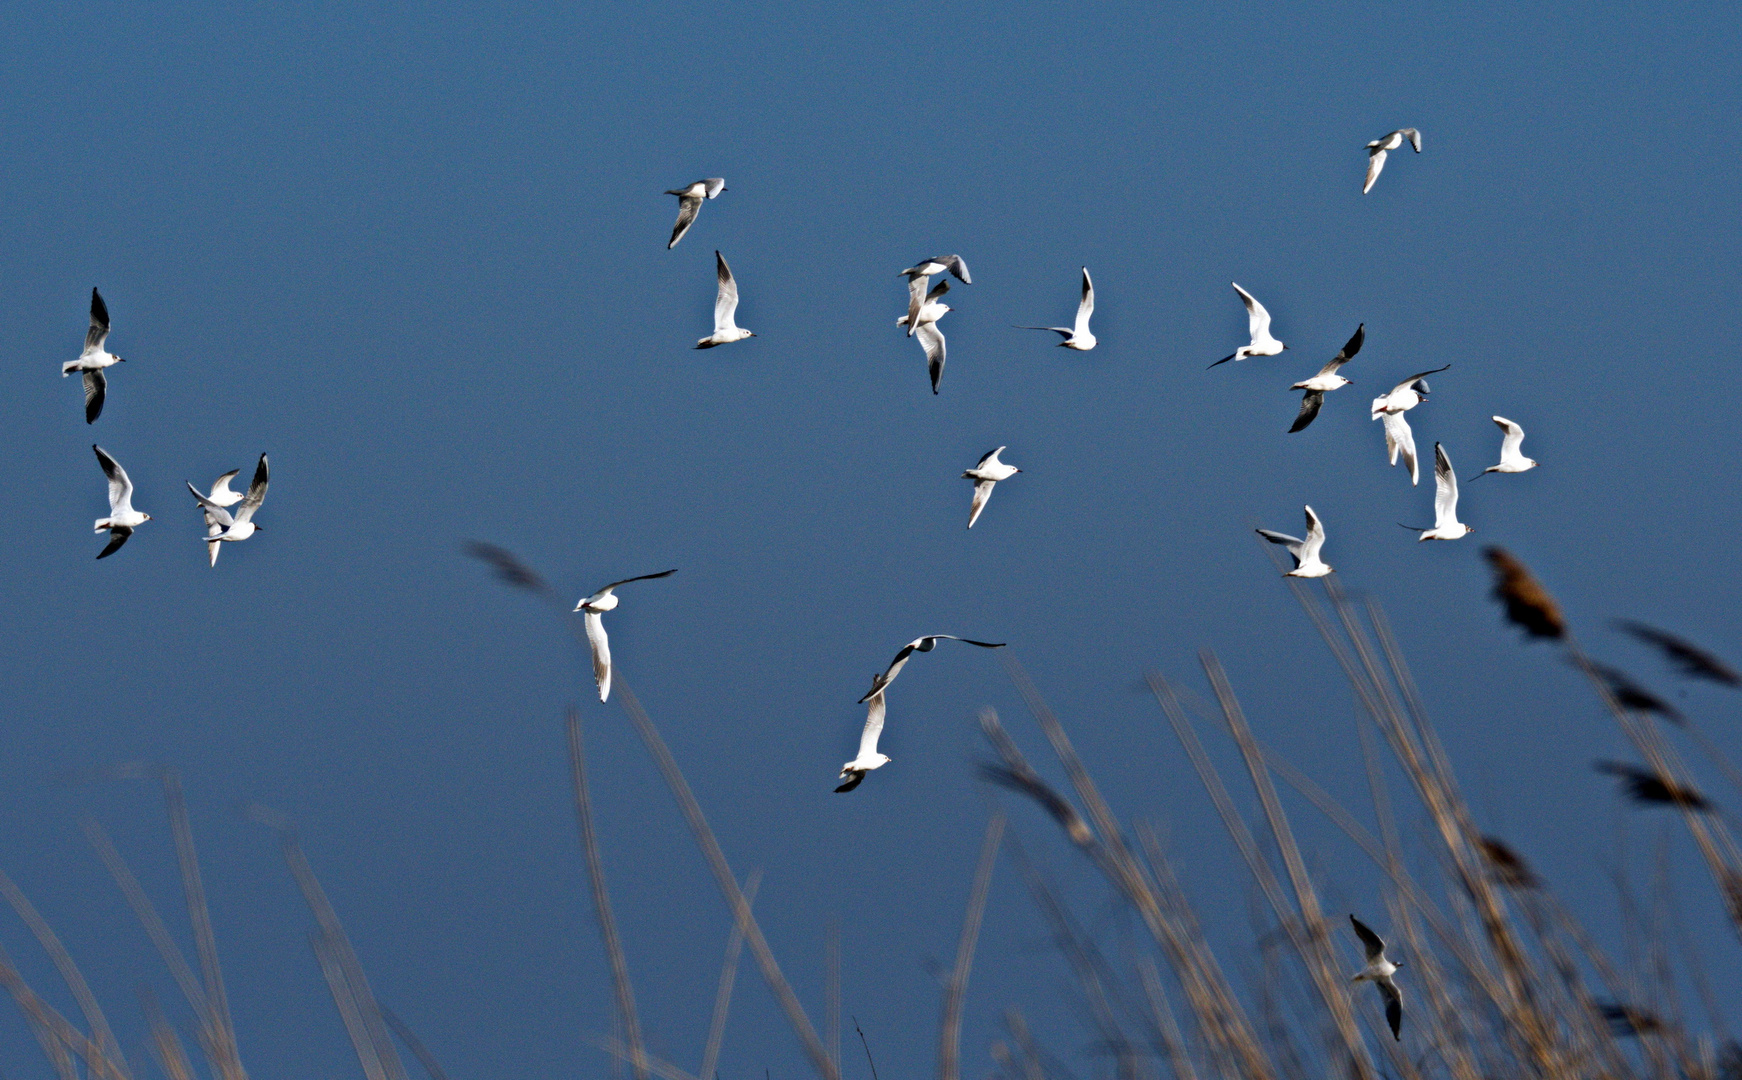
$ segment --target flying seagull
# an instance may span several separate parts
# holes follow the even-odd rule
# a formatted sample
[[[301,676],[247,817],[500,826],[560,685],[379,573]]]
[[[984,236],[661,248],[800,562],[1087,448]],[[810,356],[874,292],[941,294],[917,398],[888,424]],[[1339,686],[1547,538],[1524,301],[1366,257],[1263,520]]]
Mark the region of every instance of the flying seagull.
[[[975,484],[968,526],[971,530],[987,503],[997,482],[1008,479],[1022,470],[1001,462],[998,456],[1008,447],[1000,446],[984,455],[973,469],[964,471],[962,477],[974,480]]]
[[[1504,431],[1501,452],[1501,459],[1499,464],[1487,468],[1471,480],[1490,473],[1517,473],[1527,471],[1537,466],[1538,462],[1522,455],[1521,445],[1525,435],[1523,428],[1515,422],[1500,416],[1492,416],[1492,421]]]
[[[1308,578],[1322,577],[1331,573],[1334,569],[1320,560],[1319,553],[1325,541],[1326,535],[1321,521],[1310,505],[1304,507],[1308,536],[1303,540],[1283,533],[1262,529],[1254,530],[1261,536],[1272,543],[1284,545],[1295,561],[1295,568],[1287,572],[1285,576]]]
[[[1082,267],[1081,297],[1073,328],[1022,326],[1017,328],[1050,331],[1061,335],[1064,339],[1058,345],[1080,351],[1092,350],[1098,341],[1090,331],[1089,322],[1095,307],[1094,290],[1087,267]]]
[[[134,510],[132,506],[133,484],[124,469],[101,447],[94,444],[92,448],[108,481],[109,516],[95,520],[94,531],[109,531],[109,542],[96,557],[100,560],[112,554],[124,545],[138,526],[151,519],[151,515]]]
[[[1317,374],[1306,380],[1292,384],[1290,390],[1305,390],[1299,412],[1288,433],[1297,433],[1310,425],[1319,413],[1326,393],[1340,388],[1353,382],[1337,374],[1338,370],[1359,352],[1364,342],[1364,322],[1334,357]]]
[[[716,250],[716,264],[718,287],[714,313],[714,331],[710,336],[700,339],[695,348],[704,349],[739,341],[756,335],[752,332],[736,326],[734,318],[739,302],[738,290],[730,268],[720,253]]]
[[[263,503],[269,483],[269,467],[267,455],[262,453],[247,493],[239,498],[240,504],[233,516],[223,505],[203,494],[190,482],[186,485],[203,510],[207,526],[207,545],[211,565],[215,566],[218,546],[221,542],[238,542],[247,539],[262,528],[251,520]],[[235,495],[228,488],[228,480],[237,473],[231,472],[220,479],[214,486],[214,493],[221,487],[227,495]]]
[[[1435,442],[1435,522],[1432,528],[1403,527],[1419,533],[1418,541],[1435,540],[1457,540],[1475,530],[1458,521],[1456,514],[1458,498],[1457,480],[1448,457],[1441,444]]]
[[[1619,628],[1659,649],[1667,660],[1687,676],[1706,679],[1731,687],[1742,686],[1742,676],[1713,654],[1683,639],[1662,630],[1634,621],[1621,621],[1616,624]]]
[[[1240,295],[1248,312],[1250,344],[1240,347],[1233,353],[1212,364],[1211,368],[1232,360],[1237,361],[1253,356],[1275,356],[1288,347],[1271,336],[1271,315],[1256,298],[1236,283],[1231,283],[1236,292]]]
[[[1383,420],[1389,463],[1394,466],[1401,455],[1410,472],[1412,485],[1419,482],[1419,469],[1412,431],[1403,414],[1427,399],[1430,389],[1424,377],[1449,369],[1451,364],[1413,375],[1373,401],[1371,407],[1371,418]]]
[[[608,640],[602,621],[602,615],[616,608],[620,601],[613,591],[618,587],[633,582],[667,577],[678,572],[675,568],[663,572],[624,579],[609,584],[578,602],[573,611],[583,613],[583,619],[592,654],[593,668],[601,702],[607,701],[611,685],[611,661]]]
[[[667,190],[666,194],[679,197],[679,213],[668,246],[669,251],[682,239],[696,219],[703,201],[713,199],[726,190],[724,178],[708,178],[693,182],[684,188]]]
[[[921,636],[902,647],[882,674],[874,674],[872,687],[858,702],[865,703],[882,694],[893,681],[914,653],[932,651],[940,640],[953,640],[985,648],[1003,648],[1007,643],[991,643],[944,634]]]
[[[929,258],[900,273],[909,279],[908,335],[913,336],[918,328],[920,310],[927,300],[931,276],[947,271],[965,284],[972,284],[968,269],[959,255],[950,254]]]
[[[1367,144],[1370,157],[1364,186],[1362,190],[1363,194],[1368,193],[1374,185],[1385,165],[1389,151],[1399,149],[1407,138],[1417,154],[1421,153],[1421,135],[1415,128],[1404,128],[1392,132]]]
[[[918,314],[919,324],[916,335],[926,355],[928,370],[934,395],[938,393],[942,373],[946,359],[946,340],[937,324],[941,317],[952,309],[938,300],[951,289],[947,278],[929,291]],[[905,315],[897,319],[897,326],[908,326],[910,319]]]
[[[1351,913],[1350,920],[1364,947],[1366,966],[1352,977],[1351,982],[1373,981],[1385,1002],[1385,1015],[1395,1040],[1399,1040],[1402,1015],[1402,1000],[1400,991],[1392,978],[1401,965],[1385,957],[1385,942]]]
[[[106,377],[102,370],[119,362],[124,362],[125,358],[106,352],[106,340],[110,331],[110,317],[105,303],[97,289],[93,288],[90,309],[90,323],[83,351],[78,359],[63,363],[63,377],[76,371],[82,372],[87,424],[93,423],[101,414],[106,398]]]
[[[242,499],[244,495],[231,489],[228,484],[240,471],[232,470],[221,475],[213,484],[209,494],[203,497],[201,504],[210,503],[220,507],[229,507]],[[210,566],[214,566],[222,546],[216,537],[225,530],[224,522],[209,509],[202,509],[207,532],[207,546]]]
[[[862,730],[859,749],[856,757],[843,765],[838,778],[844,782],[834,789],[837,793],[850,792],[860,785],[867,773],[889,763],[892,759],[877,750],[878,740],[885,723],[886,705],[883,693],[879,692],[868,697],[867,719]]]

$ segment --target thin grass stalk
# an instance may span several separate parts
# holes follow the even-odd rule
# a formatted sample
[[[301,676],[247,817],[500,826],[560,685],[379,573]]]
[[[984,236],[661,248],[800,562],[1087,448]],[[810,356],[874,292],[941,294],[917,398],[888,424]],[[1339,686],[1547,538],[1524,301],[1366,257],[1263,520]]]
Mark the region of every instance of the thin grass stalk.
[[[127,1076],[119,1045],[95,997],[70,954],[48,923],[37,911],[23,892],[4,872],[0,872],[0,892],[34,936],[45,953],[49,956],[85,1018],[93,1040],[108,1058],[116,1062],[121,1069],[123,1079]]]
[[[701,1080],[714,1080],[723,1043],[729,1009],[745,936],[741,925],[735,921],[729,935],[701,1066],[696,1075]],[[753,906],[762,878],[762,870],[756,869],[751,872],[743,888],[746,904]]]
[[[826,928],[825,961],[825,987],[827,1034],[827,1043],[831,1059],[838,1074],[841,1067],[841,931],[839,915],[831,915]]]
[[[648,1080],[649,1072],[644,1056],[644,1043],[626,959],[610,902],[601,855],[594,827],[586,775],[581,723],[578,711],[570,708],[567,719],[568,752],[577,823],[585,858],[594,912],[609,963],[617,1010],[621,1020],[635,1080]]]
[[[0,948],[0,983],[13,997],[30,1022],[73,1054],[84,1060],[89,1077],[109,1077],[120,1080],[122,1074],[119,1068],[101,1048],[37,994],[28,984],[5,951]],[[45,1050],[58,1072],[62,1063],[59,1056],[49,1051],[45,1044]]]
[[[310,931],[309,941],[322,974],[367,1080],[385,1080],[386,1075],[378,1050],[366,1026],[351,986],[344,972],[332,937],[321,930]]]
[[[178,861],[186,904],[202,975],[216,1066],[225,1080],[245,1080],[246,1074],[241,1063],[218,957],[214,930],[208,907],[187,807],[178,772],[165,768],[159,772]]]
[[[744,928],[746,939],[769,988],[781,1006],[814,1069],[825,1080],[840,1080],[838,1071],[782,972],[736,881],[699,804],[665,742],[619,672],[615,672],[614,681],[621,704],[668,786],[709,866],[735,921]]]
[[[1005,1023],[1022,1056],[1024,1067],[1024,1080],[1046,1080],[1045,1074],[1041,1066],[1038,1053],[1025,1020],[1016,1009],[1008,1009],[1005,1014]]]
[[[168,1080],[195,1080],[194,1071],[176,1032],[165,1016],[155,996],[148,987],[141,987],[140,992],[141,1004],[150,1032],[152,1053]]]
[[[382,1019],[390,1030],[418,1061],[431,1080],[450,1080],[434,1056],[406,1023],[387,1007],[383,1004],[380,1008]]]
[[[952,973],[944,995],[940,1027],[939,1060],[939,1080],[960,1080],[960,1037],[966,991],[998,853],[1006,823],[1003,813],[994,813],[988,822],[974,876]]]
[[[878,1080],[877,1071],[867,1038],[854,1016],[852,1020],[856,1033],[859,1035],[873,1080]]]
[[[1197,1074],[1153,959],[1146,956],[1140,959],[1137,965],[1150,1019],[1155,1030],[1162,1057],[1175,1080],[1197,1080]]]
[[[665,1080],[698,1080],[680,1067],[644,1049],[642,1055],[651,1073]],[[614,1067],[631,1061],[631,1051],[619,1038],[596,1039],[594,1044],[612,1056]]]

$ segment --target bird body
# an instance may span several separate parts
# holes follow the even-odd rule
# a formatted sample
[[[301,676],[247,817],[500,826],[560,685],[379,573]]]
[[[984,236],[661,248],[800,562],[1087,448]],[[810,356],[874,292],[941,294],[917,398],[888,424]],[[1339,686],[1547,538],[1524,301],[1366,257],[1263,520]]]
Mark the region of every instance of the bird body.
[[[735,325],[735,313],[739,303],[738,289],[729,266],[720,253],[716,251],[717,293],[714,316],[714,331],[710,336],[700,339],[695,347],[702,350],[720,345],[735,342],[755,336],[753,332]]]
[[[1064,339],[1058,345],[1080,351],[1090,351],[1096,346],[1097,340],[1089,328],[1089,322],[1094,310],[1095,302],[1093,285],[1087,268],[1083,266],[1079,308],[1072,328],[1054,327],[1024,326],[1018,328],[1050,331],[1061,335]]]
[[[1476,479],[1488,473],[1517,473],[1527,471],[1536,467],[1538,462],[1522,455],[1521,446],[1525,433],[1521,426],[1511,420],[1498,416],[1492,416],[1492,421],[1504,431],[1500,463],[1487,468],[1471,480]]]
[[[1338,374],[1339,369],[1358,353],[1364,342],[1364,322],[1338,352],[1315,376],[1291,385],[1290,390],[1305,390],[1299,413],[1288,433],[1295,433],[1309,426],[1318,414],[1322,406],[1325,393],[1338,389],[1353,382]]]
[[[931,257],[901,272],[909,281],[908,336],[914,336],[920,324],[919,314],[927,299],[931,276],[947,271],[965,284],[971,284],[971,278],[967,267],[959,255],[950,254]]]
[[[1285,576],[1304,578],[1319,578],[1332,573],[1334,568],[1322,562],[1320,554],[1326,535],[1322,522],[1309,505],[1304,507],[1307,535],[1304,540],[1287,534],[1263,529],[1254,530],[1261,536],[1272,543],[1283,545],[1295,561],[1295,568],[1286,572]]]
[[[950,284],[946,279],[930,290],[917,313],[917,328],[915,334],[925,353],[928,371],[934,395],[939,392],[939,386],[947,355],[947,341],[936,323],[953,308],[940,302],[940,298],[949,291]],[[903,315],[897,319],[897,326],[912,326],[914,317]]]
[[[975,480],[975,485],[968,526],[970,530],[983,511],[997,482],[1008,479],[1022,470],[1001,462],[998,456],[1008,447],[1000,446],[984,455],[974,468],[964,471],[961,477]]]
[[[1387,393],[1374,399],[1371,406],[1371,418],[1383,421],[1389,463],[1394,466],[1401,455],[1410,472],[1412,485],[1419,482],[1419,468],[1412,431],[1403,414],[1427,399],[1430,389],[1424,377],[1450,368],[1451,364],[1410,376]]]
[[[1403,526],[1419,533],[1418,541],[1460,539],[1475,530],[1458,521],[1456,511],[1458,499],[1457,480],[1447,454],[1442,445],[1435,442],[1435,523],[1432,528],[1424,529]]]
[[[1272,320],[1268,311],[1254,296],[1236,283],[1230,283],[1240,296],[1247,310],[1249,319],[1249,344],[1238,348],[1235,352],[1209,366],[1213,368],[1231,360],[1238,361],[1253,356],[1274,356],[1288,347],[1272,336],[1270,329]]]
[[[1350,920],[1364,947],[1366,966],[1351,978],[1351,984],[1369,980],[1374,983],[1385,1002],[1386,1018],[1395,1040],[1400,1040],[1402,1005],[1401,993],[1392,978],[1401,966],[1385,957],[1385,942],[1351,913]]]
[[[101,559],[108,557],[124,545],[138,526],[151,519],[151,515],[136,511],[131,504],[133,485],[125,470],[101,447],[94,444],[92,448],[108,481],[109,516],[95,520],[94,531],[109,531],[109,541],[96,558]]]
[[[679,214],[667,247],[669,251],[681,240],[694,222],[704,201],[713,199],[726,190],[724,178],[708,178],[695,181],[683,188],[666,190],[666,194],[679,197]]]
[[[106,305],[97,289],[93,288],[90,309],[90,322],[83,351],[77,359],[63,363],[62,377],[81,371],[85,403],[87,424],[93,423],[100,415],[106,399],[106,377],[103,370],[125,359],[106,351],[106,340],[110,331],[110,320]]]
[[[1421,135],[1414,127],[1396,130],[1367,144],[1370,157],[1366,177],[1362,191],[1363,195],[1370,192],[1383,169],[1388,157],[1388,152],[1400,148],[1406,138],[1410,143],[1417,154],[1421,153]]]
[[[608,637],[602,622],[602,615],[615,609],[621,601],[614,591],[622,585],[638,581],[665,578],[677,572],[675,568],[663,572],[624,579],[610,583],[577,603],[574,612],[583,614],[583,623],[589,643],[596,682],[601,702],[607,702],[611,686],[612,671]]]

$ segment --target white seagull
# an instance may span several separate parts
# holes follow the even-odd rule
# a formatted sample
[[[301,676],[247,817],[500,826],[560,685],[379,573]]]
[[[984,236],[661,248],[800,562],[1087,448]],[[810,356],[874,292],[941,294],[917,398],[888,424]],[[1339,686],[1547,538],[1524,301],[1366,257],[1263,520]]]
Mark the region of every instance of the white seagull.
[[[1338,389],[1353,382],[1337,374],[1338,370],[1358,353],[1364,342],[1364,324],[1363,322],[1334,358],[1309,379],[1293,384],[1289,389],[1305,391],[1299,412],[1288,433],[1295,433],[1303,430],[1313,422],[1322,407],[1325,393]]]
[[[1242,299],[1248,312],[1250,344],[1240,347],[1233,353],[1212,364],[1212,368],[1230,360],[1238,361],[1253,356],[1275,356],[1288,347],[1270,335],[1271,315],[1257,299],[1236,283],[1230,283]]]
[[[94,444],[92,448],[108,481],[109,516],[95,520],[94,531],[109,531],[109,542],[95,558],[102,559],[112,554],[124,545],[138,526],[151,519],[151,515],[134,510],[132,506],[133,485],[124,469],[101,447]]]
[[[1095,307],[1094,290],[1087,267],[1082,267],[1081,297],[1073,328],[1055,327],[1021,326],[1016,328],[1051,331],[1065,338],[1058,345],[1080,351],[1092,350],[1098,341],[1090,331],[1089,322]]]
[[[226,528],[222,519],[204,506],[206,502],[221,507],[228,507],[241,500],[243,495],[229,488],[229,483],[240,471],[232,470],[220,476],[213,484],[209,494],[203,497],[201,504],[207,532],[207,546],[210,566],[214,566],[222,546],[217,538]]]
[[[613,591],[618,587],[633,582],[667,577],[677,572],[676,568],[663,572],[624,579],[609,584],[578,602],[573,611],[583,613],[584,625],[591,649],[594,672],[601,702],[607,701],[611,685],[611,661],[608,640],[602,621],[602,615],[616,608],[620,601]]]
[[[714,314],[714,331],[710,336],[700,339],[695,348],[704,349],[739,341],[756,335],[752,332],[735,325],[735,313],[739,303],[738,289],[728,264],[721,254],[716,250],[718,288]]]
[[[1261,536],[1272,543],[1283,545],[1295,561],[1295,567],[1284,575],[1303,578],[1317,578],[1330,574],[1334,568],[1322,562],[1319,553],[1327,537],[1322,522],[1311,507],[1307,504],[1304,508],[1308,535],[1304,540],[1283,533],[1262,529],[1254,530]]]
[[[880,696],[893,681],[914,653],[932,651],[940,640],[953,640],[984,648],[1003,648],[1007,643],[991,643],[944,634],[937,634],[920,637],[902,647],[882,674],[874,674],[872,687],[858,702],[866,703],[876,696]]]
[[[1538,462],[1523,455],[1521,451],[1521,445],[1525,435],[1523,428],[1515,422],[1500,416],[1492,416],[1492,421],[1504,431],[1501,452],[1501,459],[1499,464],[1489,467],[1470,479],[1475,480],[1488,473],[1517,473],[1527,471],[1537,466]]]
[[[931,289],[918,313],[918,324],[916,335],[926,355],[928,370],[934,395],[938,393],[947,350],[945,337],[936,323],[952,308],[938,301],[949,291],[950,285],[947,279]],[[905,315],[897,319],[897,326],[907,326],[911,320]]]
[[[124,358],[107,352],[105,346],[110,330],[110,320],[106,305],[97,289],[93,288],[90,309],[90,323],[83,351],[78,359],[63,363],[63,377],[76,371],[82,372],[87,424],[93,423],[101,414],[106,397],[106,377],[102,370],[119,362],[124,362]]]
[[[1406,138],[1410,142],[1417,154],[1421,153],[1421,135],[1415,128],[1406,128],[1394,131],[1367,144],[1370,157],[1365,181],[1362,191],[1363,195],[1368,193],[1374,185],[1385,165],[1389,151],[1399,149]]]
[[[1351,978],[1351,983],[1373,981],[1385,1002],[1385,1015],[1395,1040],[1399,1040],[1402,1015],[1402,996],[1392,977],[1401,965],[1385,957],[1385,942],[1351,913],[1350,920],[1364,947],[1366,966]]]
[[[975,484],[968,528],[971,529],[983,510],[991,495],[996,482],[1010,478],[1022,470],[999,461],[999,455],[1008,447],[1000,446],[984,455],[973,469],[964,471],[962,477],[974,480]]]
[[[909,279],[908,335],[913,337],[920,323],[919,314],[927,299],[931,276],[947,271],[965,284],[972,284],[968,269],[959,255],[950,254],[933,257],[922,261],[900,273]]]
[[[844,782],[834,789],[837,793],[849,792],[858,787],[867,773],[889,763],[893,759],[877,750],[877,744],[885,722],[886,704],[883,694],[879,691],[868,698],[867,718],[861,734],[859,750],[856,757],[843,765],[838,778]]]
[[[251,520],[263,503],[269,483],[269,467],[267,455],[263,453],[260,457],[247,493],[239,498],[240,504],[233,516],[221,503],[203,494],[189,481],[186,485],[203,510],[207,527],[207,545],[211,565],[215,566],[219,543],[224,542],[238,542],[249,538],[262,528]],[[234,492],[229,490],[227,481],[237,473],[231,472],[222,477],[213,487],[214,494],[222,487],[224,495],[235,496]]]
[[[1430,529],[1402,526],[1420,534],[1418,540],[1457,540],[1475,530],[1459,521],[1456,515],[1458,496],[1457,480],[1448,456],[1439,442],[1435,442],[1435,525]]]
[[[1397,385],[1386,394],[1374,399],[1371,408],[1371,419],[1382,419],[1389,462],[1394,467],[1401,455],[1411,475],[1412,485],[1419,483],[1419,468],[1413,433],[1403,414],[1425,400],[1430,392],[1425,376],[1449,369],[1450,364],[1414,375]]]
[[[682,239],[696,219],[703,201],[713,199],[726,190],[724,178],[708,178],[693,182],[684,188],[668,190],[664,193],[679,197],[679,213],[668,246],[669,251]]]

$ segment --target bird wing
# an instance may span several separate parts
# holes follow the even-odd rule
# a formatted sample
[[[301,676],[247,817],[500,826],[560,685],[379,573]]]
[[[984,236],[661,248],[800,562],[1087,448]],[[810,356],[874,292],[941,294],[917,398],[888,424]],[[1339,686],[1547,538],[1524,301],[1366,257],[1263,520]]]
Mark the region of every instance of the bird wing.
[[[1271,530],[1257,529],[1256,532],[1261,536],[1272,543],[1283,545],[1293,558],[1297,569],[1301,563],[1300,553],[1304,542],[1299,538]]]
[[[1385,944],[1379,936],[1351,913],[1350,918],[1354,930],[1364,946],[1366,959],[1370,963],[1383,955]]]
[[[1408,139],[1416,153],[1420,153],[1422,149],[1422,143],[1421,136],[1418,130],[1413,128],[1401,129],[1399,133]]]
[[[685,235],[697,217],[703,200],[699,197],[687,195],[679,195],[680,204],[679,211],[668,246],[668,250],[674,247]]]
[[[90,311],[90,326],[87,332],[85,347],[87,353],[102,350],[110,330],[110,317],[105,303],[97,289],[93,287]]]
[[[981,514],[991,495],[996,481],[984,480],[978,480],[975,484],[968,526],[970,530]]]
[[[667,577],[677,573],[677,568],[657,573],[638,576],[613,582],[599,590],[599,595],[625,584],[643,580],[649,580]]]
[[[886,711],[886,703],[884,695],[880,692],[871,696],[868,701],[867,717],[862,731],[858,753],[858,759],[864,759],[877,753],[878,742],[885,723]]]
[[[1304,514],[1307,527],[1307,535],[1301,547],[1300,556],[1303,561],[1310,561],[1316,558],[1326,539],[1326,534],[1322,522],[1310,506],[1304,506]]]
[[[947,278],[939,281],[939,283],[931,289],[925,298],[925,303],[929,304],[937,301],[949,292],[951,287]]]
[[[1000,446],[983,454],[976,464],[976,468],[982,468],[1004,450],[1008,446]]]
[[[1236,291],[1241,297],[1249,314],[1249,337],[1255,342],[1268,335],[1271,322],[1271,316],[1265,307],[1252,295],[1236,283],[1231,283]]]
[[[131,528],[110,529],[110,537],[107,544],[96,557],[98,560],[108,557],[123,546],[134,532]]]
[[[1412,387],[1421,382],[1429,375],[1435,374],[1449,369],[1452,365],[1448,364],[1439,368],[1433,369],[1415,374],[1395,385],[1391,392],[1393,394]],[[1424,383],[1421,388],[1422,393],[1430,392]]]
[[[1435,529],[1439,530],[1455,523],[1458,497],[1458,483],[1447,454],[1440,443],[1436,442],[1434,467],[1436,490],[1434,503],[1435,515]]]
[[[942,266],[950,273],[965,283],[971,283],[971,279],[966,265],[959,255],[951,254],[937,257],[932,260]]]
[[[225,530],[234,522],[228,511],[201,493],[191,482],[187,482],[187,487],[203,510],[208,528],[208,536],[214,535]]]
[[[101,414],[106,398],[106,377],[101,370],[88,370],[83,373],[83,385],[85,404],[85,415],[87,424],[93,423]]]
[[[936,322],[922,324],[918,329],[916,336],[924,350],[933,391],[937,393],[946,359],[946,340]]]
[[[1324,401],[1324,391],[1314,390],[1309,390],[1304,393],[1299,412],[1288,433],[1295,433],[1301,431],[1311,424],[1318,414]]]
[[[607,634],[603,626],[601,614],[589,611],[584,613],[583,620],[588,640],[591,647],[593,670],[598,688],[601,702],[608,700],[611,683],[611,661]]]
[[[909,278],[909,289],[910,293],[907,317],[908,336],[913,336],[918,322],[919,313],[925,303],[930,280],[930,275],[914,275]]]
[[[1520,425],[1503,417],[1493,415],[1492,420],[1504,431],[1501,453],[1501,457],[1503,461],[1515,455],[1521,456],[1521,445],[1525,435],[1524,431]]]
[[[132,513],[131,500],[133,486],[125,470],[106,452],[93,443],[93,449],[109,484],[108,496],[112,517]]]
[[[1403,413],[1383,413],[1382,418],[1390,464],[1395,465],[1400,454],[1410,471],[1413,485],[1418,482],[1419,474],[1416,451],[1412,430]]]
[[[1071,328],[1057,327],[1027,326],[1018,326],[1014,328],[1041,330],[1050,331],[1058,334],[1067,339],[1075,335],[1076,331]]]
[[[1318,374],[1321,376],[1335,373],[1339,368],[1351,360],[1360,350],[1364,343],[1365,334],[1363,322],[1334,358],[1325,365]]]
[[[721,254],[716,251],[718,289],[714,313],[715,333],[718,334],[735,328],[734,316],[739,303],[738,289],[729,266]]]
[[[1385,1013],[1387,1022],[1394,1036],[1394,1040],[1400,1041],[1400,1031],[1402,1015],[1402,994],[1391,978],[1384,978],[1375,981],[1385,1002]]]
[[[1082,268],[1082,286],[1080,302],[1074,323],[1074,335],[1086,337],[1089,333],[1089,322],[1095,308],[1094,288],[1087,268]]]
[[[1370,157],[1365,182],[1362,190],[1363,194],[1369,193],[1383,169],[1388,155],[1386,150],[1374,146],[1370,151]]]
[[[706,198],[713,199],[725,190],[725,182],[724,178],[708,178],[704,180]]]
[[[232,491],[229,486],[230,481],[238,475],[240,470],[232,470],[223,474],[215,480],[211,488],[209,498],[220,505],[228,505],[240,499],[240,495]]]
[[[238,522],[248,521],[264,502],[269,482],[269,468],[267,455],[263,453],[258,460],[257,467],[247,492],[241,501],[235,517]]]

